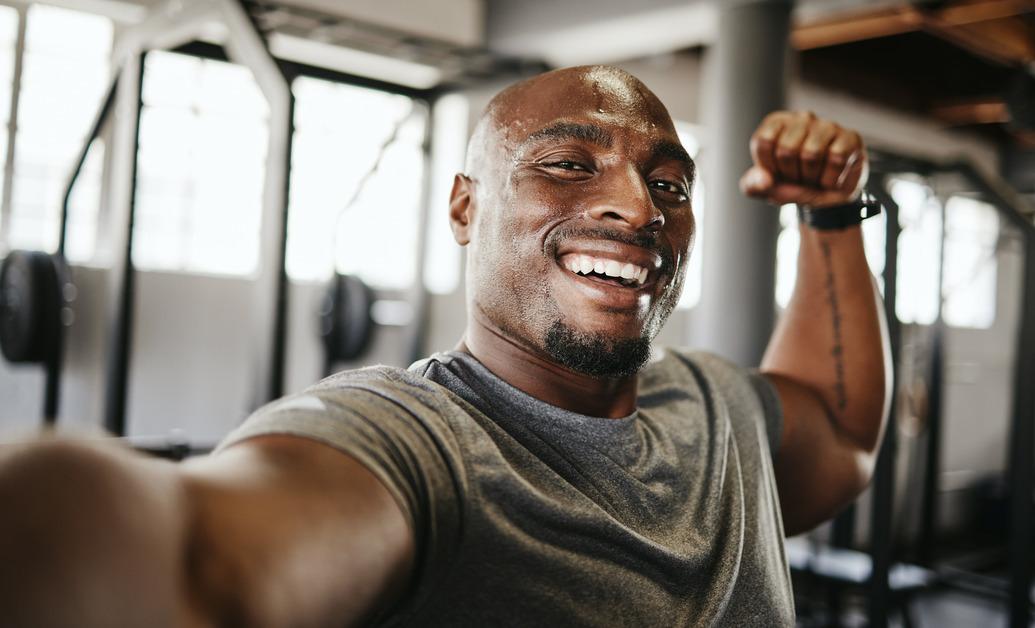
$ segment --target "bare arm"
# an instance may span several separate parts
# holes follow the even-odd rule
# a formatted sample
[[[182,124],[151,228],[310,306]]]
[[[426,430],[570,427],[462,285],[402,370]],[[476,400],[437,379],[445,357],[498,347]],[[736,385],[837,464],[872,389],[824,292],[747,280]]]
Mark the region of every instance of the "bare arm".
[[[865,259],[860,226],[825,232],[802,225],[797,279],[792,297],[771,338],[760,369],[776,386],[784,409],[784,427],[775,467],[787,534],[802,532],[833,516],[863,490],[870,480],[890,396],[891,369],[883,308]],[[744,190],[778,204],[793,202],[818,207],[846,202],[856,197],[866,175],[866,155],[858,134],[807,114],[778,114],[765,120],[751,143],[756,165],[745,177]]]
[[[110,444],[90,445],[58,441],[39,443],[0,453],[0,503],[5,504],[0,524],[0,606],[11,625],[56,626],[211,626],[220,625],[287,626],[356,625],[387,607],[399,596],[409,580],[414,554],[413,536],[399,507],[378,480],[355,460],[319,443],[288,437],[264,437],[244,442],[216,456],[180,465],[145,459]]]

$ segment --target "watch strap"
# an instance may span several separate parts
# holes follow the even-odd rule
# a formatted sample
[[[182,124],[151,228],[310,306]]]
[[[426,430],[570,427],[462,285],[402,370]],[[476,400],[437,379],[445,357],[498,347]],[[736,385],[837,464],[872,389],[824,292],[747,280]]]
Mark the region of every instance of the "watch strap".
[[[837,230],[860,224],[863,220],[878,215],[881,211],[881,204],[871,195],[864,193],[858,200],[839,205],[814,209],[798,206],[798,216],[800,222],[818,230]]]

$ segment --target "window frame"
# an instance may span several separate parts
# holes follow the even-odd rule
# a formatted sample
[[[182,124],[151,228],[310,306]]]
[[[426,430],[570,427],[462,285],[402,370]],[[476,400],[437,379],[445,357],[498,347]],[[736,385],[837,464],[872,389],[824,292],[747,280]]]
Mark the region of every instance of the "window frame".
[[[14,212],[14,199],[20,106],[23,88],[29,11],[36,6],[50,7],[105,18],[111,21],[112,31],[111,50],[113,51],[121,28],[126,21],[140,16],[132,11],[114,11],[88,10],[72,2],[25,0],[0,0],[0,6],[14,10],[17,14],[18,24],[14,43],[9,110],[6,126],[7,141],[2,172],[2,192],[0,196],[0,258],[13,248],[10,238]],[[106,175],[109,169],[110,151],[106,150],[110,140],[108,120],[108,115],[100,117],[103,124],[94,138],[88,137],[93,128],[88,128],[83,139],[89,139],[89,144],[75,154],[76,161],[84,148],[88,148],[96,139],[105,145],[99,185],[100,208],[96,220],[100,225],[105,219],[105,201],[108,195],[108,180]],[[66,179],[63,183],[66,192],[74,189],[72,185],[80,176],[82,168],[74,161],[67,163]],[[99,231],[93,245],[91,254],[77,263],[89,264],[94,260],[100,247],[101,236]],[[109,76],[102,94],[102,105],[115,78],[115,69],[109,57]],[[65,240],[65,233],[59,233],[55,245],[47,248],[60,249]],[[55,227],[60,229],[61,220]]]

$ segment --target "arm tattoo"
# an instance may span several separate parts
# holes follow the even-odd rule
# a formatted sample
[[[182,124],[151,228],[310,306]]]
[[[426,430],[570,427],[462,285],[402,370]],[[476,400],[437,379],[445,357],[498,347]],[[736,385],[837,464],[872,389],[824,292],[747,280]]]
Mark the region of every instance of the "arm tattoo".
[[[820,244],[827,270],[826,282],[827,298],[830,308],[833,331],[833,345],[831,352],[834,362],[835,377],[834,390],[837,408],[843,411],[847,404],[845,380],[842,334],[842,321],[839,301],[838,299],[829,242],[820,240]]]

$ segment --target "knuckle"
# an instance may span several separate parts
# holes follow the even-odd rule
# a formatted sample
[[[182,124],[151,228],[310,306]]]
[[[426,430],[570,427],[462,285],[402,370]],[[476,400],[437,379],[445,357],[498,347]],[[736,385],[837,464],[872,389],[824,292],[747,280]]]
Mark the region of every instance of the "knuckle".
[[[781,136],[776,150],[791,153],[795,153],[799,151],[805,138],[803,134],[799,132],[789,132]]]
[[[769,128],[763,128],[756,132],[752,139],[753,144],[758,147],[768,147],[773,144],[775,137],[775,131]]]
[[[848,163],[849,158],[849,154],[840,149],[835,149],[830,151],[827,160],[830,165],[841,167]]]
[[[806,147],[802,149],[800,156],[803,162],[809,164],[818,164],[822,156],[818,149],[811,147]]]
[[[824,136],[831,137],[837,134],[840,129],[837,124],[825,119],[818,119],[815,124],[815,129]]]
[[[797,152],[791,148],[781,144],[781,145],[777,147],[775,154],[778,161],[789,161],[796,160],[798,156]]]

